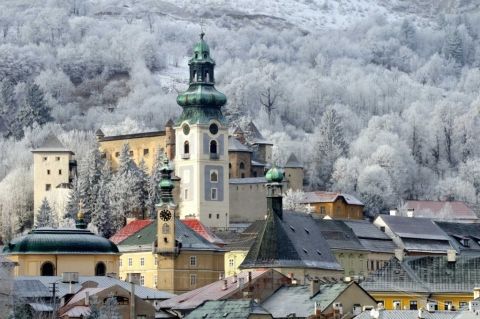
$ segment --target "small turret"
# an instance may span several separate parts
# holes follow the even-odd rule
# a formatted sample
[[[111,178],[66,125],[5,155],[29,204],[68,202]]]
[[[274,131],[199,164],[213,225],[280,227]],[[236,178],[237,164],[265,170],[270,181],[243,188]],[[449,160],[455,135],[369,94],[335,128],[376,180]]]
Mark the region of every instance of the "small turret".
[[[275,213],[281,220],[283,215],[282,194],[282,182],[284,178],[284,174],[283,171],[275,166],[268,170],[265,176],[267,181],[267,208],[268,214]]]
[[[105,136],[105,135],[101,129],[99,127],[95,133],[97,141],[101,141]]]
[[[163,165],[160,169],[161,179],[159,183],[160,191],[160,201],[159,205],[169,204],[173,205],[174,203],[172,191],[174,189],[174,185],[171,178],[171,174],[173,171],[170,166],[168,158],[165,156]]]

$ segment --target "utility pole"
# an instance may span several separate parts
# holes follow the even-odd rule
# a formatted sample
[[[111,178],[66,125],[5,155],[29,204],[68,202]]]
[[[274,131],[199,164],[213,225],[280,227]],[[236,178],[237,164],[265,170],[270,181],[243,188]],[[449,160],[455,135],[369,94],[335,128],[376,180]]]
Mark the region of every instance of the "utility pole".
[[[52,315],[52,319],[54,319],[56,318],[55,313],[56,315],[56,295],[58,287],[57,286],[57,282],[53,282],[52,284],[51,282],[52,287],[50,287],[50,291],[52,294],[52,309],[53,307]]]

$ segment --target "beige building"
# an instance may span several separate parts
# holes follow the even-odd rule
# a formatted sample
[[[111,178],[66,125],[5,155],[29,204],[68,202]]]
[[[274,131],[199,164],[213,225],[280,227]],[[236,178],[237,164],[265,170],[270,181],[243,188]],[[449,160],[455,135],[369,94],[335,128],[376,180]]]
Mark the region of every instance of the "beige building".
[[[342,193],[318,191],[314,192],[306,192],[304,198],[299,202],[302,204],[309,205],[311,208],[313,213],[320,217],[324,217],[328,216],[334,219],[363,219],[363,212],[364,204],[352,195]]]
[[[96,235],[85,229],[60,229],[40,228],[32,231],[27,235],[14,239],[4,246],[3,252],[9,259],[18,264],[14,271],[15,276],[54,276],[59,275],[65,272],[76,272],[84,276],[103,276],[109,273],[119,274],[119,252],[117,246],[112,242],[107,239]]]
[[[76,173],[76,163],[73,152],[65,148],[59,140],[53,135],[49,135],[44,143],[39,147],[33,150],[34,176],[34,216],[36,216],[43,201],[46,198],[50,206],[58,215],[59,220],[63,219],[66,205],[70,191],[72,179]]]

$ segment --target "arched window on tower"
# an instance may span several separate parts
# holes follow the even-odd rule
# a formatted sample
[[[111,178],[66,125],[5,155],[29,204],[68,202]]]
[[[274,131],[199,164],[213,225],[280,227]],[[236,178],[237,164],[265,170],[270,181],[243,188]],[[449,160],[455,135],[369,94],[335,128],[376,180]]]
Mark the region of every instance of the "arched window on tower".
[[[216,171],[212,171],[210,175],[210,181],[215,183],[218,182],[218,175]]]
[[[196,76],[197,74],[195,70],[194,69],[192,76],[192,81],[195,82],[196,82]]]
[[[210,75],[208,69],[205,73],[205,80],[206,82],[210,82]]]
[[[165,222],[162,226],[162,233],[165,234],[169,234],[170,232],[170,226],[166,223]]]
[[[245,166],[243,162],[240,162],[239,167],[239,169],[245,169]]]
[[[189,154],[189,143],[190,142],[186,141],[184,143],[184,154]]]
[[[217,142],[214,140],[213,139],[210,143],[210,153],[213,154],[217,154]]]
[[[52,262],[47,261],[42,264],[40,270],[40,275],[43,276],[53,276],[55,275],[54,270],[55,268]]]
[[[101,262],[98,262],[95,267],[95,276],[105,276],[106,274],[106,267],[105,263]]]

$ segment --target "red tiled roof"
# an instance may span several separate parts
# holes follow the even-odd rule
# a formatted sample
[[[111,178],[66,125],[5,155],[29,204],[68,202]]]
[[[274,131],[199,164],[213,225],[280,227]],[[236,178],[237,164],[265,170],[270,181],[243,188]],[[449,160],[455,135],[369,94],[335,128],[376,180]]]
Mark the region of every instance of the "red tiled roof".
[[[154,222],[154,220],[134,220],[119,230],[109,239],[116,244],[118,244],[127,238]]]
[[[212,243],[219,246],[224,246],[225,242],[220,238],[213,233],[210,229],[201,223],[198,219],[192,218],[189,218],[181,220],[185,225],[191,229],[211,243]]]
[[[406,208],[414,210],[413,217],[439,218],[446,219],[450,218],[471,219],[478,219],[478,218],[473,210],[463,202],[459,201],[435,201],[421,200],[417,201],[413,200],[406,201]]]

